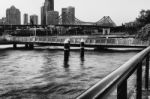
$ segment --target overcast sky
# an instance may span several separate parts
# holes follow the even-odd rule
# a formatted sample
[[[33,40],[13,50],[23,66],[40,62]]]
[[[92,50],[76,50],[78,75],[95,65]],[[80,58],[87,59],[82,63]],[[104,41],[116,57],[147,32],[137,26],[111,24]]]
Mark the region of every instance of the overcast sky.
[[[60,12],[61,14],[61,8],[64,7],[70,6],[74,6],[76,11],[76,17],[82,21],[95,22],[99,20],[104,16],[110,16],[114,22],[118,25],[120,25],[123,23],[135,20],[135,18],[139,15],[139,11],[141,11],[141,9],[146,9],[144,10],[150,9],[150,0],[55,0],[55,10]],[[0,18],[4,16],[6,16],[6,9],[13,5],[17,8],[20,9],[22,15],[22,19],[23,19],[23,15],[24,13],[28,13],[29,15],[34,14],[35,14],[39,15],[39,22],[40,24],[40,9],[43,4],[45,0],[0,0]]]

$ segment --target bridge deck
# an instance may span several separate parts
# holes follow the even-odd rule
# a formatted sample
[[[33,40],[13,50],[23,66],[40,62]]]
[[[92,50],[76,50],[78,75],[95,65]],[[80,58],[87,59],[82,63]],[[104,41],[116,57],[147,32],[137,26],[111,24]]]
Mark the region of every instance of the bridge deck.
[[[148,46],[149,44],[149,42],[145,42],[137,40],[133,38],[101,38],[94,36],[96,37],[83,37],[77,36],[79,37],[73,37],[69,36],[67,37],[63,36],[62,38],[62,36],[46,37],[38,37],[32,36],[34,37],[6,37],[7,41],[9,41],[9,43],[16,43],[20,44],[31,43],[44,45],[59,46],[64,46],[64,42],[66,39],[70,39],[70,45],[74,47],[80,47],[81,40],[84,40],[85,43],[85,47],[97,47],[102,48],[100,47],[105,48],[144,48]]]

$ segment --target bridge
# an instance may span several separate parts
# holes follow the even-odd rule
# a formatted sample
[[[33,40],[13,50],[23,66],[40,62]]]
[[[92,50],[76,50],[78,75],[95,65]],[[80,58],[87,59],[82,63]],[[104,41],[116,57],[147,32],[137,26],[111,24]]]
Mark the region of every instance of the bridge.
[[[139,41],[138,39],[130,38],[120,38],[105,36],[107,37],[103,36],[32,36],[28,37],[14,36],[7,36],[3,38],[7,41],[7,43],[11,44],[15,44],[16,47],[16,44],[25,44],[32,45],[34,47],[35,44],[42,45],[59,46],[64,46],[64,43],[66,39],[68,39],[70,43],[70,46],[75,47],[80,47],[81,40],[82,41],[84,41],[85,47],[98,48],[102,49],[109,48],[144,48],[148,46],[149,44],[149,42]]]
[[[104,16],[103,18],[96,22],[88,22],[82,21],[75,17],[74,20],[74,22],[70,22],[69,17],[66,18],[69,18],[65,20],[68,20],[66,23],[62,22],[62,16],[61,14],[58,18],[59,21],[58,24],[44,25],[37,25],[33,24],[27,25],[14,25],[4,24],[0,25],[0,29],[1,31],[8,30],[24,29],[36,27],[37,28],[41,28],[39,27],[45,28],[53,26],[54,27],[59,27],[68,28],[72,27],[72,28],[76,27],[86,29],[84,28],[97,29],[105,29],[102,31],[110,31],[106,29],[117,28],[119,27],[116,27],[116,25],[109,16]]]

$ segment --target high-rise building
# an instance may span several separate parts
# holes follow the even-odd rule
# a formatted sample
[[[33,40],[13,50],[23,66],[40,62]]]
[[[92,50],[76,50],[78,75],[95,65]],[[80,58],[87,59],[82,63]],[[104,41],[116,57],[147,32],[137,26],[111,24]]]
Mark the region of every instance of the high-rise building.
[[[69,8],[68,6],[68,15],[70,24],[74,24],[75,20],[75,8],[70,6]]]
[[[46,25],[46,19],[47,21],[46,16],[48,15],[46,15],[48,11],[54,11],[54,0],[45,0],[44,4],[45,5],[41,7],[41,23],[42,25]]]
[[[54,25],[58,24],[59,20],[59,15],[58,11],[48,11],[47,14],[47,19],[46,17],[47,21],[46,19],[46,25]]]
[[[66,8],[62,8],[62,24],[74,24],[75,20],[75,8],[70,6],[71,7]]]
[[[50,7],[50,11],[54,11],[54,0],[48,0],[49,2]]]
[[[15,8],[15,6],[12,6],[6,10],[6,19],[8,24],[13,25],[20,25],[21,23],[21,14],[19,10],[20,9]]]
[[[33,25],[38,25],[38,16],[36,15],[31,15],[30,18],[30,24]]]
[[[67,24],[68,22],[67,17],[68,19],[67,14],[67,8],[62,8],[62,24]]]
[[[0,25],[3,25],[6,24],[4,25],[8,24],[6,18],[7,17],[2,17],[2,19],[0,19]]]
[[[45,12],[44,7],[43,5],[41,8],[41,25],[45,25],[47,23],[45,23],[46,21],[45,18],[46,20],[45,15],[47,15],[43,12]]]
[[[54,9],[54,0],[45,0],[44,7],[45,5],[45,10],[49,11],[53,11]]]
[[[24,15],[24,25],[28,25],[28,14],[26,12]]]

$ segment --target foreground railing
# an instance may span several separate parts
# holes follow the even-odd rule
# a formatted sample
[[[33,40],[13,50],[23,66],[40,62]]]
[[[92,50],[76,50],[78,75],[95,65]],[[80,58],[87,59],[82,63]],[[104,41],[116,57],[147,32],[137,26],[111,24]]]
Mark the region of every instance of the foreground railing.
[[[142,63],[145,62],[145,72],[144,70],[145,75],[143,80],[144,80],[145,89],[148,90],[149,78],[149,59],[150,47],[149,47],[144,50],[136,55],[119,68],[107,76],[95,85],[86,91],[78,97],[76,98],[79,99],[107,99],[110,94],[115,90],[117,89],[117,99],[129,99],[127,92],[128,89],[127,88],[128,84],[127,83],[129,77],[136,72],[137,79],[136,80],[137,84],[136,85],[136,99],[141,99],[142,97]]]

